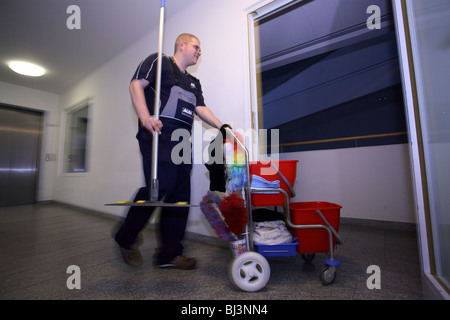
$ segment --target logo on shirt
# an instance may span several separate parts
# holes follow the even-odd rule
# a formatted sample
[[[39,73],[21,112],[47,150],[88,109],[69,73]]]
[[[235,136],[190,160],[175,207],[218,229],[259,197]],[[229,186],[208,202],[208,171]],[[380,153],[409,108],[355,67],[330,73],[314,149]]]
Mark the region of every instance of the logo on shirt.
[[[193,111],[185,107],[183,107],[182,110],[182,115],[188,116],[188,117],[192,118],[193,116]]]

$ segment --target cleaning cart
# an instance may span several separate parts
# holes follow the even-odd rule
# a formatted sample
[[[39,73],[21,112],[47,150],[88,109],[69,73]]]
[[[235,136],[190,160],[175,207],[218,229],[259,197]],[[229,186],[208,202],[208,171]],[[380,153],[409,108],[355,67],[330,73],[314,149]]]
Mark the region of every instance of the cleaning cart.
[[[242,204],[244,219],[239,218],[240,223],[229,223],[233,218],[221,211],[222,198],[214,192],[209,191],[200,204],[202,211],[220,239],[230,241],[234,257],[229,266],[229,276],[235,286],[242,290],[250,292],[258,291],[265,287],[270,278],[270,266],[266,258],[273,257],[295,257],[299,252],[304,260],[310,261],[315,257],[315,253],[325,252],[329,254],[319,275],[323,284],[328,285],[335,281],[336,275],[336,267],[341,264],[334,256],[334,249],[341,241],[338,234],[340,206],[335,204],[324,202],[302,202],[292,203],[291,198],[295,196],[293,185],[295,181],[297,161],[293,160],[258,162],[250,162],[247,149],[236,137],[230,128],[226,128],[227,137],[232,137],[235,143],[234,150],[240,152],[240,156],[234,159],[234,166],[240,167],[240,174],[231,173],[227,171],[229,181],[235,186],[228,193],[236,190],[242,194]],[[265,245],[253,242],[253,209],[262,207],[282,207],[286,225],[294,236],[292,242],[274,245]],[[260,179],[266,182],[269,187],[259,187],[257,183],[252,185],[253,179]],[[272,182],[279,182],[279,186],[273,187]],[[228,160],[226,167],[231,165]],[[237,190],[240,184],[241,190]],[[242,232],[236,232],[242,228]],[[240,162],[237,166],[236,161]]]

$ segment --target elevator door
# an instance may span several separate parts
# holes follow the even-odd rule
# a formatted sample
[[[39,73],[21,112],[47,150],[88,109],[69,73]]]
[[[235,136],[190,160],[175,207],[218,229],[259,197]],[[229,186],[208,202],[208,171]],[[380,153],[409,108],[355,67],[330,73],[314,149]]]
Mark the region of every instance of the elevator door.
[[[6,206],[28,204],[34,203],[36,198],[36,191],[38,175],[38,164],[42,122],[42,113],[23,109],[0,105],[0,206]]]

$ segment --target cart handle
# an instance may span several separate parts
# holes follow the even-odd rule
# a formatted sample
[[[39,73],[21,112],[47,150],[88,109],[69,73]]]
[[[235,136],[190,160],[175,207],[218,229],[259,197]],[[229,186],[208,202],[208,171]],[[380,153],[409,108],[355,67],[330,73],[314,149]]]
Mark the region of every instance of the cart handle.
[[[247,157],[247,163],[248,161],[248,151],[244,144],[239,140],[235,134],[230,126],[225,124],[224,126],[223,124],[223,128],[230,133],[233,138],[245,152]]]
[[[224,128],[226,131],[230,132],[230,133],[234,139],[245,152],[246,153],[246,157],[247,167],[249,164],[249,157],[247,148],[243,145],[243,144],[236,136],[231,128],[227,125],[225,125]],[[277,173],[285,183],[289,189],[290,193],[291,193],[291,197],[295,197],[295,192],[293,188],[286,178],[281,172],[277,166],[272,162],[271,161],[271,165]],[[249,172],[249,168],[247,168],[247,172]]]

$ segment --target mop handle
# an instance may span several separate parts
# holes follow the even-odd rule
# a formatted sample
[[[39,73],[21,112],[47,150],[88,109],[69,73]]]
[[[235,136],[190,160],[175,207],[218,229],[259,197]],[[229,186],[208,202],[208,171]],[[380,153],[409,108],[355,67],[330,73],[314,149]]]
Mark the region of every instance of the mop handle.
[[[159,121],[160,101],[161,77],[162,51],[164,20],[165,0],[161,0],[160,16],[159,37],[158,51],[157,66],[157,73],[155,87],[154,114],[155,119]],[[150,187],[150,201],[154,202],[158,201],[159,195],[159,184],[157,176],[158,160],[158,150],[159,138],[156,132],[153,138],[152,153],[152,166],[151,175],[152,179]]]

